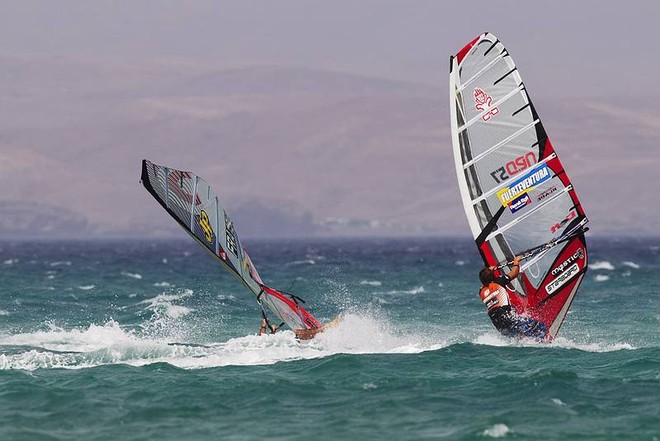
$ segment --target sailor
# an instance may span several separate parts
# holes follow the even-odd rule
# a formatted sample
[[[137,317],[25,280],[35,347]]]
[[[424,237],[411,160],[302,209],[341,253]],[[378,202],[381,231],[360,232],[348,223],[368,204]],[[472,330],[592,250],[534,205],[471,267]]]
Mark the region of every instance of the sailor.
[[[479,276],[482,286],[480,292],[480,297],[487,309],[489,317],[498,331],[505,336],[518,337],[528,337],[541,340],[545,339],[547,334],[547,327],[542,323],[529,317],[518,315],[512,307],[510,302],[509,295],[505,287],[508,283],[519,275],[521,256],[516,256],[513,261],[512,270],[507,274],[503,274],[499,277],[495,276],[495,266],[485,267],[480,271]]]
[[[261,323],[260,329],[257,335],[262,335],[267,334],[268,329],[272,335],[273,334],[277,331],[278,327],[274,325],[270,325],[267,320],[266,318],[262,318]]]

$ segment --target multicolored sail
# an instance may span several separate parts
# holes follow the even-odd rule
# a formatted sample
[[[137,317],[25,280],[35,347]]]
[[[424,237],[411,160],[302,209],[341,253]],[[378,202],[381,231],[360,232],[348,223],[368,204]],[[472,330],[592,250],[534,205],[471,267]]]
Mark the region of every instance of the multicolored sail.
[[[464,207],[472,233],[485,264],[489,266],[512,260],[515,255],[525,254],[520,275],[507,288],[518,313],[528,315],[544,323],[549,331],[549,338],[555,338],[586,272],[588,256],[584,232],[588,221],[572,184],[539,118],[516,66],[504,45],[492,34],[484,33],[469,43],[450,59],[450,107],[453,147],[457,176]]]
[[[312,330],[321,328],[321,324],[299,304],[300,298],[268,287],[263,282],[246,251],[242,246],[235,228],[220,201],[207,182],[193,173],[157,165],[143,159],[141,181],[145,188],[190,235],[217,259],[255,295],[258,302],[266,307],[286,325],[295,330]]]

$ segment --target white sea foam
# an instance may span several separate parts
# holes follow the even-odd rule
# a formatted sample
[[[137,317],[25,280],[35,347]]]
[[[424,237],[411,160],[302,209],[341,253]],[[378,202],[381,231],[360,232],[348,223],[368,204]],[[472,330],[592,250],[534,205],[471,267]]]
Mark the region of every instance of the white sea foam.
[[[62,266],[71,266],[73,262],[69,261],[56,261],[56,262],[49,263],[51,267]]]
[[[9,315],[9,312],[5,310],[0,310],[0,316],[4,316]]]
[[[92,324],[88,328],[83,330],[79,329],[65,330],[57,326],[50,324],[48,331],[38,331],[31,333],[11,335],[3,337],[3,344],[12,345],[22,345],[42,348],[50,351],[71,352],[86,352],[95,351],[107,347],[110,342],[124,343],[136,339],[133,335],[122,330],[117,322],[112,320],[101,326]]]
[[[350,313],[344,315],[339,325],[320,334],[310,343],[319,345],[332,353],[418,353],[426,351],[439,349],[448,345],[447,341],[438,339],[430,336],[426,333],[401,334],[395,331],[396,327],[392,326],[388,320],[371,315],[355,314]]]
[[[0,353],[0,370],[15,369],[31,370],[49,368],[66,368],[75,369],[121,363],[138,365],[190,355],[195,353],[196,347],[185,347],[171,346],[161,341],[137,337],[134,332],[121,329],[117,322],[111,321],[102,326],[91,325],[86,329],[64,330],[53,326],[50,331],[37,332],[4,337],[2,343],[15,346],[26,346],[26,351],[18,353]]]
[[[488,332],[478,334],[473,341],[473,343],[481,345],[494,346],[500,346],[519,345],[525,343],[520,340],[516,340],[505,337],[495,331],[486,331]]]
[[[626,261],[622,262],[623,265],[635,269],[639,269],[640,267],[640,265],[634,262],[630,261]]]
[[[122,271],[121,274],[121,275],[132,278],[137,279],[142,279],[142,275],[137,273],[131,273],[126,271]]]
[[[556,348],[568,349],[577,349],[586,352],[612,352],[624,350],[632,350],[637,349],[628,343],[577,342],[565,337],[557,337],[551,343],[541,342],[531,339],[515,339],[502,336],[494,330],[479,333],[473,340],[475,344],[491,346],[540,347],[552,350]]]
[[[160,294],[155,297],[144,300],[139,303],[141,304],[148,304],[153,305],[184,299],[189,297],[193,295],[194,291],[186,288],[183,292],[176,294]]]
[[[607,270],[611,271],[615,269],[615,268],[610,262],[606,261],[597,261],[588,265],[589,269],[596,270]]]
[[[169,283],[164,281],[162,282],[157,282],[153,284],[153,286],[158,287],[169,287],[172,285]]]
[[[0,369],[19,369],[28,370],[58,368],[77,369],[110,364],[124,364],[139,366],[162,362],[186,369],[192,369],[236,365],[261,365],[305,359],[320,358],[342,353],[355,354],[379,353],[384,354],[412,354],[444,348],[454,343],[423,332],[403,334],[396,332],[386,319],[372,315],[346,313],[338,325],[320,334],[313,340],[301,342],[288,330],[265,336],[250,335],[207,346],[181,343],[169,344],[186,340],[186,335],[172,324],[180,323],[170,317],[155,318],[138,330],[123,329],[116,321],[110,321],[103,325],[91,325],[86,329],[63,329],[52,325],[49,330],[3,337],[3,346],[25,346],[25,350],[17,353],[4,351],[0,356]],[[549,344],[514,340],[500,336],[495,332],[484,332],[476,338],[476,343],[497,346],[527,346],[544,347],[550,350],[557,348],[573,348],[588,352],[606,352],[635,349],[627,344],[577,343],[561,337]],[[496,426],[489,429],[492,437],[503,431]]]
[[[392,295],[403,294],[407,294],[414,295],[419,294],[425,292],[425,290],[423,286],[419,286],[417,287],[412,288],[414,289],[406,290],[395,290],[386,292],[385,294]]]
[[[305,260],[301,260],[289,262],[285,264],[285,266],[289,266],[308,265],[315,265],[316,263],[317,262],[313,259],[303,259]]]
[[[482,435],[494,438],[501,438],[506,436],[511,430],[504,424],[496,424],[491,427],[485,430]]]
[[[381,281],[373,280],[375,281],[363,280],[358,284],[362,285],[379,286],[383,285]]]
[[[609,280],[610,277],[608,275],[598,274],[594,277],[594,281],[599,282],[604,282],[608,280]]]
[[[175,318],[179,318],[184,316],[192,312],[192,309],[183,306],[177,305],[167,305],[166,310],[166,314],[168,317]]]
[[[299,342],[290,330],[264,336],[251,335],[231,339],[225,342],[205,346],[181,343],[173,345],[167,343],[181,340],[186,335],[178,335],[169,327],[159,334],[152,329],[145,331],[124,330],[116,321],[111,321],[102,326],[92,325],[85,329],[66,330],[52,326],[49,331],[15,335],[3,339],[3,344],[14,346],[25,346],[26,350],[19,353],[4,353],[0,355],[0,369],[20,369],[29,370],[55,368],[77,369],[109,364],[126,364],[136,366],[165,362],[181,368],[192,369],[233,365],[259,365],[304,359],[319,358],[341,353],[361,354],[366,353],[402,353],[411,354],[443,348],[449,344],[431,339],[426,335],[400,335],[389,329],[388,322],[374,316],[350,314],[344,316],[338,325],[320,334],[314,340]]]
[[[3,264],[8,265],[12,265],[19,262],[19,259],[8,259],[4,261]]]
[[[463,260],[457,260],[456,262],[455,260],[455,265],[459,266],[463,266],[466,265],[467,262]]]
[[[561,399],[557,398],[552,398],[551,400],[553,403],[554,404],[558,406],[566,406],[566,405]]]
[[[626,350],[634,350],[636,348],[628,343],[605,343],[593,342],[589,343],[585,342],[577,342],[564,337],[558,337],[548,346],[553,347],[576,349],[588,352],[595,352],[599,353],[606,352],[612,352]]]
[[[184,306],[174,304],[174,302],[187,298],[193,295],[193,291],[189,289],[185,289],[183,292],[176,294],[161,294],[155,297],[141,301],[139,304],[147,304],[146,308],[158,314],[162,314],[170,318],[176,319],[184,316],[192,312],[192,309]]]
[[[92,285],[84,285],[78,286],[78,289],[83,290],[91,290],[95,288],[95,285],[91,284]]]

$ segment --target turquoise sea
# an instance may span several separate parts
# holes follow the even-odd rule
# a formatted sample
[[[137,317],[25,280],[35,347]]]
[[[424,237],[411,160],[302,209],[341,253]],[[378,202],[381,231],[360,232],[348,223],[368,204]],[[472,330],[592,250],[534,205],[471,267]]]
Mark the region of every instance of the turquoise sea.
[[[266,283],[304,298],[310,311],[325,322],[341,312],[345,320],[337,327],[308,342],[298,342],[290,331],[258,337],[259,311],[249,292],[193,241],[182,235],[181,240],[125,241],[0,241],[0,440],[360,440],[371,439],[398,440],[660,440],[660,238],[588,238],[591,267],[557,339],[551,344],[507,340],[494,331],[478,298],[480,260],[473,242],[466,238],[261,240],[243,242]]]

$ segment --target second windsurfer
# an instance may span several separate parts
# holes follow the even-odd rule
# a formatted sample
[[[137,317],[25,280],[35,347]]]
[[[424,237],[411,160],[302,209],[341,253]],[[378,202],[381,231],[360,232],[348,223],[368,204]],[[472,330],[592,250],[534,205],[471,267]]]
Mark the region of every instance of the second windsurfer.
[[[270,324],[266,318],[262,318],[260,327],[259,331],[257,335],[262,335],[267,334],[268,330],[272,334],[273,334],[277,331],[278,327],[274,325],[270,325]]]

